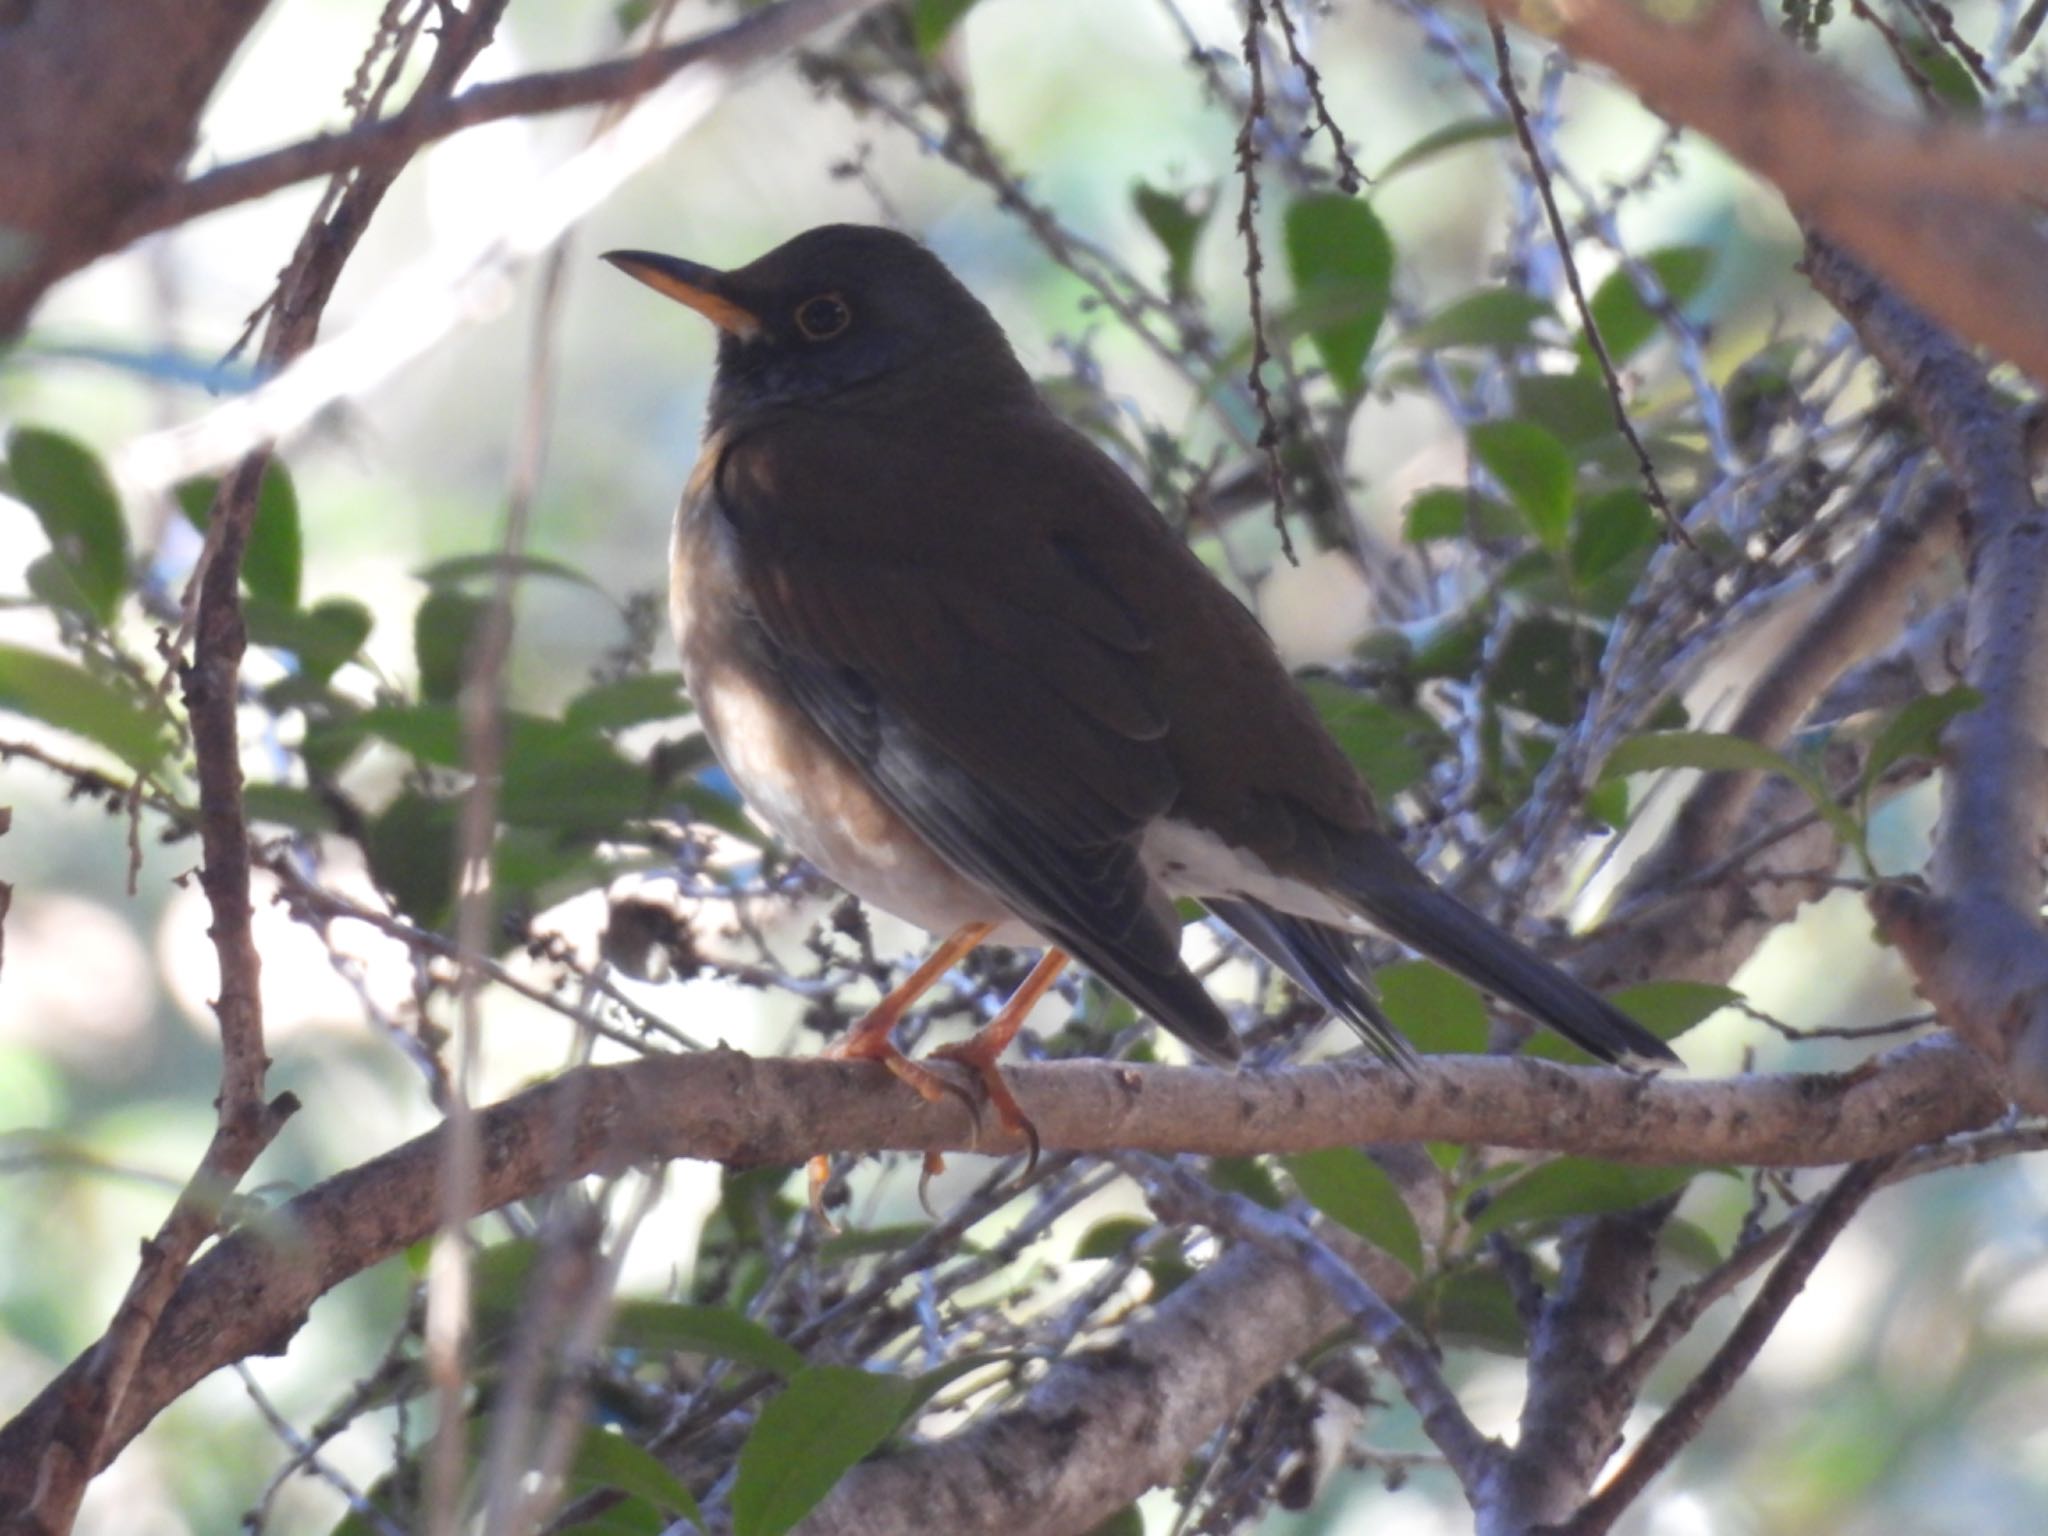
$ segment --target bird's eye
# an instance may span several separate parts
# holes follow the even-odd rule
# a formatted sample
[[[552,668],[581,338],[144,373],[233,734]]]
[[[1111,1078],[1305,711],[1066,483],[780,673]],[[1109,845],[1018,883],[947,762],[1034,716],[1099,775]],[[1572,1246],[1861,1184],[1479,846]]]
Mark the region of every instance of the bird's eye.
[[[806,338],[815,341],[829,340],[844,331],[853,319],[850,310],[837,294],[824,294],[808,299],[795,310],[795,320],[798,328]]]

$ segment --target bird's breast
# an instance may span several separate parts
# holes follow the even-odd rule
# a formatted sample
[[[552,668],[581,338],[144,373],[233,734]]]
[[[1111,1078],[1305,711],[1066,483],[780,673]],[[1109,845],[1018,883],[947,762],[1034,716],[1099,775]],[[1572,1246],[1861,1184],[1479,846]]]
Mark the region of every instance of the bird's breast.
[[[997,937],[1010,942],[1035,942],[994,896],[947,865],[869,786],[859,769],[804,713],[776,673],[744,608],[744,579],[732,531],[706,497],[685,493],[672,541],[671,610],[685,681],[715,755],[759,822],[839,885],[881,908],[931,931],[945,932],[969,922],[994,922],[1014,929]]]

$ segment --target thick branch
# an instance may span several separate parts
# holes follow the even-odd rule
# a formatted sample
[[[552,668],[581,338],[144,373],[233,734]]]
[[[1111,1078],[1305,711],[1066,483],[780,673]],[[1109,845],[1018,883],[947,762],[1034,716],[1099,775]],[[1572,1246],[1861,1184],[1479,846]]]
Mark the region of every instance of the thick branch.
[[[264,0],[65,0],[36,6],[0,30],[0,158],[0,338],[17,332],[49,284],[119,243],[114,232],[132,209],[171,181],[193,146],[199,114],[249,29],[265,8]]]
[[[1636,0],[1568,0],[1526,7],[1517,0],[1481,0],[1494,13],[1553,35],[1570,53],[1609,68],[1653,110],[1675,123],[1703,132],[1780,191],[1799,219],[1836,239],[1954,331],[2048,382],[2048,250],[2021,203],[2048,184],[2048,136],[2030,128],[1987,135],[1976,128],[1900,120],[1875,108],[1837,72],[1784,41],[1750,0],[1699,0],[1684,22],[1666,23]]]
[[[578,68],[531,74],[476,86],[456,96],[422,102],[390,117],[325,134],[223,166],[168,189],[133,210],[121,226],[115,244],[120,245],[299,182],[353,168],[399,166],[420,148],[471,127],[511,117],[543,114],[626,99],[649,90],[689,66],[703,64],[742,66],[782,53],[823,25],[872,7],[878,0],[788,0],[745,15],[727,26],[645,52]]]
[[[1872,899],[1881,924],[1912,965],[1921,988],[1949,1025],[1996,1061],[2011,1061],[2014,1096],[2033,1109],[2048,1104],[2048,935],[2040,921],[2043,839],[2048,827],[2048,522],[2033,492],[2025,423],[1996,393],[1982,367],[1960,344],[1827,243],[1810,239],[1806,265],[1814,284],[1845,316],[1892,375],[1961,487],[1967,508],[1968,568],[1965,680],[1984,696],[1980,707],[1956,719],[1946,735],[1941,824],[1931,869],[1932,899],[1910,889],[1888,889]]]
[[[1854,1076],[1759,1076],[1716,1082],[1664,1081],[1508,1058],[1433,1059],[1415,1078],[1387,1066],[1336,1064],[1260,1074],[1089,1061],[1012,1067],[1007,1075],[1049,1150],[1249,1153],[1384,1141],[1463,1141],[1644,1161],[1816,1166],[1920,1144],[1995,1119],[2004,1103],[1974,1055],[1945,1040],[1909,1045]],[[744,1165],[799,1163],[818,1151],[968,1150],[973,1126],[958,1104],[928,1105],[880,1068],[821,1060],[762,1059],[724,1051],[575,1071],[479,1113],[479,1210],[492,1209],[593,1171],[681,1157]],[[105,1450],[110,1456],[161,1408],[215,1369],[252,1353],[283,1350],[320,1294],[437,1229],[444,1132],[437,1130],[315,1187],[257,1226],[234,1233],[194,1266],[162,1320]],[[50,1416],[82,1366],[76,1363],[0,1434],[0,1501],[15,1501],[49,1434]],[[1018,1151],[991,1126],[983,1151]]]

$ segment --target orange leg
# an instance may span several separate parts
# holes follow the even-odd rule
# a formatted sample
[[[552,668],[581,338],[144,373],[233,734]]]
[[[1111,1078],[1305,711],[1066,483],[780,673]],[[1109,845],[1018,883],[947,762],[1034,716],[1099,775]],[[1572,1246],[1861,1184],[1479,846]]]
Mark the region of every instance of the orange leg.
[[[1058,948],[1049,949],[989,1024],[967,1041],[935,1050],[932,1057],[961,1063],[975,1072],[1004,1127],[1026,1138],[1030,1151],[1024,1177],[1028,1177],[1039,1157],[1040,1145],[1036,1128],[1022,1110],[999,1071],[997,1061],[1027,1017],[1068,964],[1069,957]]]
[[[936,1102],[947,1096],[965,1097],[961,1090],[947,1079],[910,1059],[893,1042],[891,1034],[906,1012],[955,965],[988,937],[995,925],[978,923],[964,926],[945,939],[913,973],[891,991],[843,1037],[829,1045],[823,1053],[827,1058],[846,1060],[877,1060],[929,1101]],[[830,1159],[822,1155],[811,1160],[808,1169],[812,1208],[822,1216],[822,1195],[830,1173]]]

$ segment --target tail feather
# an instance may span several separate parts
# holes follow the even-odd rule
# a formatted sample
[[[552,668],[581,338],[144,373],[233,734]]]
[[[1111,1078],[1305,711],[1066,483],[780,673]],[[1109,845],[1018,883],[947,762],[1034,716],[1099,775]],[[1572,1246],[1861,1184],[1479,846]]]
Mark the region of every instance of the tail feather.
[[[1342,893],[1373,926],[1546,1025],[1600,1059],[1613,1062],[1632,1057],[1663,1063],[1679,1059],[1662,1040],[1560,969],[1531,952],[1492,923],[1422,877],[1394,849],[1367,846],[1344,873]]]
[[[1281,912],[1249,899],[1209,899],[1204,903],[1213,914],[1332,1013],[1349,1023],[1367,1044],[1395,1063],[1405,1065],[1414,1061],[1414,1050],[1380,1007],[1350,936],[1333,928]]]

